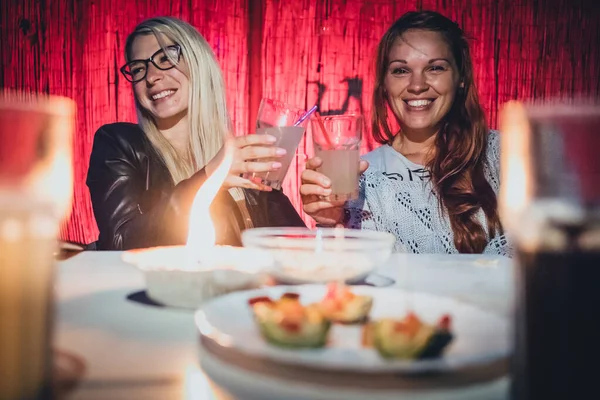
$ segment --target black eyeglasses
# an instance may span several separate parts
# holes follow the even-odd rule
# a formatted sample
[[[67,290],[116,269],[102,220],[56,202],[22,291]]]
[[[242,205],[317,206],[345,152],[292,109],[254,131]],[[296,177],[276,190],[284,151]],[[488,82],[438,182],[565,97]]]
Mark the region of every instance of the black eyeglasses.
[[[160,70],[168,70],[174,68],[179,62],[181,54],[181,49],[179,45],[170,45],[156,52],[149,58],[145,60],[133,60],[124,65],[120,70],[121,72],[129,82],[136,83],[146,78],[148,67],[148,63],[151,62],[154,66]]]

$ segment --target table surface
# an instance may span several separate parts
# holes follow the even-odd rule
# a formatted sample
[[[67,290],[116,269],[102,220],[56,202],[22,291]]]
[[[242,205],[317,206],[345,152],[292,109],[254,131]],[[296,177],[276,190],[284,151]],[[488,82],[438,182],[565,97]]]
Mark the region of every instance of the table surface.
[[[114,399],[211,399],[224,398],[198,367],[198,337],[191,311],[153,306],[137,301],[137,295],[145,289],[143,274],[134,267],[123,262],[121,252],[82,252],[76,256],[58,263],[56,291],[57,301],[57,317],[55,329],[55,347],[82,359],[85,364],[85,374],[80,383],[68,398],[77,400]],[[394,254],[387,263],[378,269],[368,280],[376,283],[392,277],[398,287],[445,296],[471,303],[506,317],[511,314],[512,285],[512,262],[508,258],[477,255],[428,255]],[[496,392],[507,390],[505,383],[493,387]]]

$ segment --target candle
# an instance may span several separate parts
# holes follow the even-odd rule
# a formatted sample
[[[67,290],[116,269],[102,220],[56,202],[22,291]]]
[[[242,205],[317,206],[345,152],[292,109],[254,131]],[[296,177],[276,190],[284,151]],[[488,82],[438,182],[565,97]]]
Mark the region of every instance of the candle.
[[[156,301],[171,306],[187,308],[197,308],[208,299],[237,290],[250,289],[260,287],[266,280],[265,270],[272,265],[273,259],[268,253],[255,249],[239,248],[228,246],[216,246],[214,225],[209,212],[210,206],[229,171],[233,158],[233,149],[226,148],[223,161],[199,189],[192,204],[187,242],[185,246],[162,247],[150,249],[135,250],[124,253],[123,257],[124,261],[134,264],[144,272],[149,297]]]
[[[502,215],[504,225],[508,231],[517,231],[523,220],[523,213],[532,195],[531,171],[532,167],[529,155],[531,151],[530,127],[525,108],[521,103],[511,102],[504,105],[504,115],[512,115],[512,118],[503,118],[501,122],[501,146],[502,150],[500,163],[502,167],[500,173],[501,182],[499,198],[499,209]]]

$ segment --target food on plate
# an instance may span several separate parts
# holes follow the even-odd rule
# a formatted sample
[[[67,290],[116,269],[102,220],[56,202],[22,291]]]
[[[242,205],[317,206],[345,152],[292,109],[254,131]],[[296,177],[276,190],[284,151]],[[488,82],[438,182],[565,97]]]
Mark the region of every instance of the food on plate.
[[[363,344],[367,347],[375,347],[382,357],[393,359],[424,359],[440,357],[445,348],[449,345],[453,338],[451,330],[451,319],[449,315],[444,315],[436,325],[430,325],[423,322],[413,313],[408,313],[402,320],[386,319],[377,320],[365,325],[363,329]]]
[[[341,283],[330,283],[327,288],[327,292],[325,296],[319,304],[319,308],[324,316],[333,322],[344,323],[361,323],[367,320],[373,304],[373,298],[370,296],[354,294],[349,287]]]
[[[326,344],[331,323],[321,312],[318,306],[313,304],[305,306],[300,303],[298,294],[292,293],[285,293],[277,301],[267,297],[256,297],[249,300],[254,316],[263,337],[270,343],[281,347],[298,348],[320,348]]]

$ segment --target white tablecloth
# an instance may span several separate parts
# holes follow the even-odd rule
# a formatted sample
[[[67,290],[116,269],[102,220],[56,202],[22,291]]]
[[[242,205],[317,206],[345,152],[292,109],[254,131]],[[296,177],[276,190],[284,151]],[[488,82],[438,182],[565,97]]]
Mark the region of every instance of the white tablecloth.
[[[55,326],[55,347],[82,358],[86,365],[86,376],[69,398],[82,400],[103,399],[207,399],[220,398],[212,391],[208,380],[198,367],[198,338],[194,324],[192,312],[144,305],[127,298],[131,295],[145,289],[143,275],[134,267],[121,262],[121,252],[85,252],[58,264],[56,291],[57,301],[57,318]],[[510,315],[512,262],[500,257],[471,256],[419,255],[396,254],[370,279],[374,282],[385,281],[384,277],[391,277],[401,287],[457,298],[504,315]],[[503,380],[490,386],[489,398],[506,398],[507,381]]]

